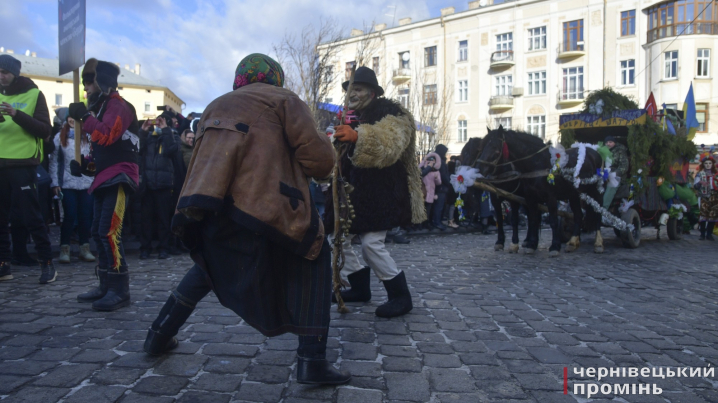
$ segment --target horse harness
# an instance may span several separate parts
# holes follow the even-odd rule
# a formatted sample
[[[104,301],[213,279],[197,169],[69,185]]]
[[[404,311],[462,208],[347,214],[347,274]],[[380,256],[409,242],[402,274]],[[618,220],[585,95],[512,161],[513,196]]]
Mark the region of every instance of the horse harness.
[[[504,137],[502,135],[502,153],[493,161],[489,161],[481,160],[479,154],[472,166],[475,167],[480,162],[494,167],[495,168],[502,166],[510,165],[512,170],[499,174],[493,178],[489,177],[478,178],[477,181],[481,181],[491,183],[501,183],[514,181],[519,179],[538,178],[536,177],[548,176],[551,170],[547,169],[523,173],[516,170],[514,163],[532,158],[550,147],[547,145],[530,155],[514,160],[502,163],[500,163],[500,160],[508,155],[507,145]],[[516,192],[520,185],[520,181],[515,188],[511,193]]]

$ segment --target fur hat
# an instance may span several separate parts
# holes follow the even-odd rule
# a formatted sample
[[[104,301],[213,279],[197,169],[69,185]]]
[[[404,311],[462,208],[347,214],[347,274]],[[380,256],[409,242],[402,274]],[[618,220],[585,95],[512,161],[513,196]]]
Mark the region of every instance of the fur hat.
[[[3,69],[11,73],[16,77],[20,75],[21,67],[21,62],[17,59],[7,54],[2,54],[0,57],[0,69]]]
[[[82,82],[88,81],[89,82],[94,82],[98,60],[94,58],[90,58],[90,59],[86,61],[81,74]]]
[[[604,144],[610,141],[616,143],[616,137],[614,136],[607,136],[604,141]]]
[[[103,61],[98,61],[95,70],[95,79],[100,89],[104,94],[108,94],[110,89],[118,87],[118,77],[120,73],[120,68],[111,63]]]
[[[371,69],[362,65],[361,67],[357,68],[355,72],[354,83],[359,83],[363,84],[368,85],[373,88],[375,92],[377,97],[384,95],[384,90],[378,83],[375,72]],[[348,89],[349,81],[345,81],[342,85],[343,89],[346,90]]]

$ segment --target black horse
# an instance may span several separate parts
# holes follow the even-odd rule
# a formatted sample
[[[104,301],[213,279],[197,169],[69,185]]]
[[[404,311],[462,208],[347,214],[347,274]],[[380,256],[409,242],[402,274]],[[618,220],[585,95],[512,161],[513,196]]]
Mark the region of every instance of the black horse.
[[[517,202],[505,199],[491,192],[490,200],[495,212],[495,216],[497,224],[497,241],[493,249],[498,251],[504,249],[505,240],[504,225],[504,220],[501,203],[506,200],[510,203],[511,207],[512,243],[509,249],[509,253],[516,253],[519,249],[519,239],[518,235],[519,219],[519,212],[520,206]],[[462,149],[461,154],[461,160],[463,164],[479,169],[478,164],[479,156],[481,155],[483,142],[481,138],[470,138]],[[481,198],[482,191],[475,188],[468,188],[465,200],[465,209],[470,217],[479,209],[478,202]],[[508,192],[512,192],[518,196],[523,197],[523,192],[519,185],[519,180],[514,180],[494,184],[495,187]]]
[[[482,143],[482,151],[478,160],[478,166],[482,175],[493,181],[500,181],[514,178],[518,180],[517,195],[522,194],[526,201],[526,208],[529,220],[529,226],[526,248],[536,250],[538,246],[540,222],[539,204],[546,204],[549,211],[549,222],[552,229],[552,242],[548,252],[550,256],[557,256],[561,247],[558,223],[558,202],[567,199],[574,215],[574,225],[571,239],[567,245],[566,251],[571,252],[579,247],[581,227],[583,220],[580,193],[584,193],[595,200],[601,200],[601,195],[595,183],[589,184],[581,184],[578,189],[574,186],[572,174],[569,178],[556,172],[554,184],[549,183],[547,177],[551,169],[551,156],[548,148],[541,139],[529,133],[500,128],[489,131]],[[578,178],[592,178],[602,165],[602,160],[598,152],[586,146],[584,161],[580,169]],[[595,252],[599,253],[603,252],[603,244],[600,232],[600,215],[588,207],[586,229],[596,231]],[[576,168],[580,149],[572,148],[567,150],[568,162],[565,168]]]

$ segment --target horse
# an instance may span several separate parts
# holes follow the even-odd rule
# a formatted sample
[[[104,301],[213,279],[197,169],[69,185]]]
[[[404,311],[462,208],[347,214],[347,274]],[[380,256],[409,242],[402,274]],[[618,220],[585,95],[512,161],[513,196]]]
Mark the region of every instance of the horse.
[[[494,246],[494,251],[500,251],[504,249],[505,239],[503,216],[501,204],[505,200],[509,202],[511,206],[512,243],[509,249],[509,253],[517,253],[519,250],[519,239],[518,235],[519,219],[519,210],[520,206],[517,202],[505,199],[493,193],[490,193],[490,201],[496,214],[497,230],[497,241]],[[462,149],[460,158],[463,164],[470,165],[474,168],[478,169],[478,160],[482,150],[482,138],[470,138]],[[468,188],[465,200],[465,208],[471,215],[478,209],[476,200],[480,200],[480,193],[482,192],[475,188]],[[517,196],[523,197],[523,193],[518,190],[519,180],[497,183],[496,182],[495,187],[509,192],[518,191]]]
[[[581,206],[581,192],[596,200],[601,200],[601,195],[595,183],[580,184],[576,189],[573,176],[568,176],[555,171],[553,184],[547,178],[552,169],[549,148],[541,139],[529,133],[513,130],[505,130],[501,125],[498,129],[489,131],[482,143],[482,151],[477,162],[481,173],[491,182],[519,180],[516,192],[521,191],[524,196],[529,219],[529,229],[527,239],[527,248],[535,251],[538,246],[538,239],[540,224],[539,204],[546,204],[549,211],[549,221],[552,231],[552,240],[548,256],[557,256],[561,248],[561,241],[558,224],[558,202],[567,199],[574,215],[573,235],[567,244],[566,252],[572,252],[580,247],[580,237],[583,214]],[[602,160],[599,153],[591,148],[585,147],[584,160],[580,168],[578,178],[583,179],[592,178],[602,166]],[[597,231],[593,250],[597,253],[603,253],[603,242],[600,232],[600,214],[588,208],[586,228],[590,231]],[[579,149],[573,147],[566,152],[569,161],[563,169],[576,168],[579,157]]]

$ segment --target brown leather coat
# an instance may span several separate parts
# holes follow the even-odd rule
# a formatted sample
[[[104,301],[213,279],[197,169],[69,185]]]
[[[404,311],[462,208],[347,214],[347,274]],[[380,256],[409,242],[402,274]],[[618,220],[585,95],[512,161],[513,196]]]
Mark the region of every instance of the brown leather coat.
[[[320,252],[324,236],[324,229],[311,199],[307,177],[325,178],[330,175],[334,165],[335,153],[327,136],[318,132],[312,115],[307,105],[289,90],[256,82],[221,96],[212,102],[204,112],[198,126],[195,148],[177,207],[184,217],[176,217],[173,226],[179,233],[189,222],[201,220],[208,212],[225,214],[233,221],[286,247],[289,251],[313,260]]]

